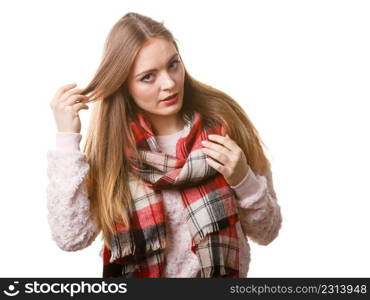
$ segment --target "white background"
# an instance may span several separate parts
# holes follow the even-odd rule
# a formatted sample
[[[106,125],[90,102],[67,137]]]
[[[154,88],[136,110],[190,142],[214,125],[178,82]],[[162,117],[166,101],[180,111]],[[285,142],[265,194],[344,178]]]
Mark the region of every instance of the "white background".
[[[100,61],[104,40],[112,25],[127,12],[134,11],[164,22],[179,42],[180,51],[187,69],[194,77],[229,94],[241,104],[260,133],[269,150],[275,188],[283,216],[283,225],[277,239],[267,246],[260,246],[250,241],[252,260],[248,277],[345,277],[370,276],[369,212],[370,208],[369,184],[370,150],[369,138],[370,22],[370,3],[366,1],[176,1],[1,1],[0,10],[1,147],[0,164],[1,187],[0,214],[1,245],[0,250],[0,277],[101,277],[103,263],[98,255],[102,242],[99,236],[89,248],[75,252],[61,251],[52,239],[47,221],[46,193],[47,179],[46,151],[55,147],[56,128],[49,104],[58,87],[75,81],[82,88],[89,82]],[[90,111],[82,110],[80,114],[83,125],[81,134],[85,135]]]

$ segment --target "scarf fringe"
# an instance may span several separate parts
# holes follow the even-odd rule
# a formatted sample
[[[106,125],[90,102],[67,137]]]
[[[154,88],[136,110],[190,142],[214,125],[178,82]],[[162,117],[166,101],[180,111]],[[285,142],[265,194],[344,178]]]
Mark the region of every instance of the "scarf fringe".
[[[120,245],[115,245],[114,250],[112,247],[111,252],[111,256],[109,262],[111,263],[120,258],[122,258],[129,255],[134,253],[135,251],[135,244],[130,246],[131,245],[125,244],[127,245],[122,245],[120,242]]]
[[[207,267],[203,269],[203,271],[205,274],[205,278],[210,278],[215,276],[213,276],[215,269],[215,268],[211,266],[209,267]],[[227,275],[227,274],[226,270],[224,266],[220,266],[220,277],[225,276],[223,275]]]
[[[125,277],[133,277],[133,273],[140,268],[138,264],[124,264],[122,270],[122,276]]]
[[[131,245],[127,243],[124,244],[120,243],[120,246],[115,245],[115,249],[111,249],[111,256],[109,262],[111,263],[120,258],[122,258],[129,255],[134,255],[135,253],[136,248],[135,244]],[[164,249],[166,246],[166,241],[165,237],[160,238],[162,239],[150,240],[150,243],[147,243],[146,246],[145,252],[153,251],[153,252],[159,249]],[[121,249],[121,251],[118,250]]]
[[[225,277],[240,278],[237,271],[231,273],[229,269],[224,266],[219,266],[219,268],[220,274],[219,274],[216,276],[214,276],[215,271],[215,267],[211,266],[201,269],[201,276],[203,272],[205,275],[203,278]]]
[[[196,234],[193,238],[195,243],[198,244],[207,237],[207,235],[212,233],[217,232],[220,230],[219,226],[216,225],[218,224],[211,224],[206,227],[196,232]]]

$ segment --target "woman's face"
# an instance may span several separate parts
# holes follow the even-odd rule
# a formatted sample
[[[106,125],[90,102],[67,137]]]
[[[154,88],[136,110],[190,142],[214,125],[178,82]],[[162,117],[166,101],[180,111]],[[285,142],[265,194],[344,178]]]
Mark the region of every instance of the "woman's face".
[[[173,44],[164,39],[158,38],[152,38],[143,45],[135,59],[128,78],[128,90],[138,107],[145,111],[149,116],[153,115],[160,116],[168,116],[176,114],[181,110],[183,99],[184,80],[185,72],[184,67],[176,50]],[[161,101],[174,93],[178,93],[177,100],[173,103]]]

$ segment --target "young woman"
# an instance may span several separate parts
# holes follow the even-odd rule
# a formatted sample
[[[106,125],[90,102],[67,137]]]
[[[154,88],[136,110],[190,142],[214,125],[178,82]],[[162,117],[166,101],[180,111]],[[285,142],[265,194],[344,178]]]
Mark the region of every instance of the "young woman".
[[[62,250],[75,251],[89,246],[101,231],[104,243],[102,247],[103,277],[247,277],[250,260],[249,238],[261,245],[267,245],[277,237],[282,221],[281,213],[274,190],[270,165],[263,152],[262,143],[257,131],[239,104],[228,95],[191,77],[184,67],[174,36],[160,23],[136,13],[128,13],[113,26],[106,41],[102,61],[94,77],[85,89],[77,89],[75,83],[60,87],[50,104],[57,124],[56,149],[48,151],[48,219],[53,238]],[[84,150],[80,152],[81,126],[78,112],[82,109],[88,109],[87,102],[93,107]]]

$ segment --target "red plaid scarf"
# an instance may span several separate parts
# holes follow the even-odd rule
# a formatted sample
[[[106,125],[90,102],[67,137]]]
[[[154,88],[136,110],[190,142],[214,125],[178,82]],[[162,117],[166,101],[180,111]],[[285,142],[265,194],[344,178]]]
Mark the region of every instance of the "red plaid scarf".
[[[122,225],[116,224],[116,234],[111,237],[110,251],[105,245],[103,251],[103,277],[143,277],[158,278],[163,277],[165,262],[164,249],[166,245],[165,217],[161,189],[179,189],[185,207],[182,214],[183,219],[186,223],[192,237],[192,245],[191,249],[198,257],[201,268],[200,273],[202,277],[239,277],[239,248],[237,232],[235,225],[239,220],[234,200],[235,194],[221,174],[216,171],[206,163],[206,156],[202,150],[201,141],[207,140],[209,134],[216,134],[221,135],[222,126],[214,122],[212,126],[203,126],[200,113],[195,112],[184,117],[185,125],[183,133],[176,145],[176,157],[161,152],[156,141],[152,128],[140,112],[136,116],[136,121],[131,123],[131,127],[134,134],[138,149],[142,153],[145,163],[141,166],[137,161],[129,159],[135,175],[128,179],[134,205],[134,211],[131,231]]]

